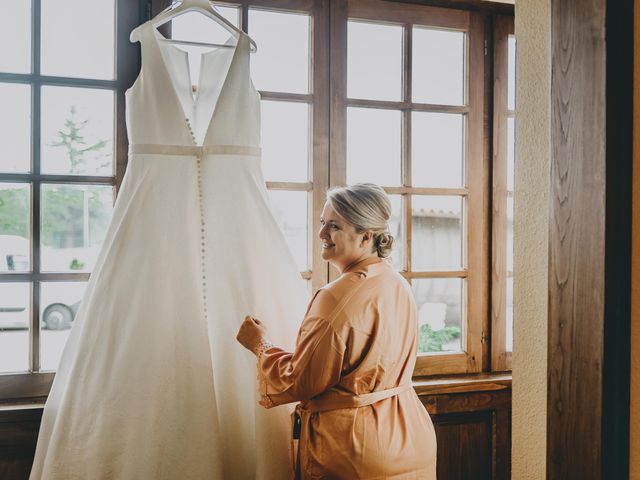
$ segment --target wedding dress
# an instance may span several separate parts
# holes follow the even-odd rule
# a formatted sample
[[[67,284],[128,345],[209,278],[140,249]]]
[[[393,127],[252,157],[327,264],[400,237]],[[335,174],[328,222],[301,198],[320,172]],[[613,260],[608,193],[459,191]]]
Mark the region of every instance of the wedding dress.
[[[148,22],[132,31],[132,40],[141,42],[142,68],[134,85],[126,92],[129,162],[99,259],[90,280],[44,410],[31,478],[51,480],[156,479],[284,479],[288,475],[290,426],[287,409],[264,410],[259,407],[254,357],[235,341],[236,332],[246,313],[266,322],[272,342],[291,348],[309,296],[270,208],[260,164],[260,99],[249,78],[249,40],[244,34],[227,42],[230,48],[219,48],[203,54],[198,94],[194,101],[187,72],[187,53],[162,41],[162,35]]]

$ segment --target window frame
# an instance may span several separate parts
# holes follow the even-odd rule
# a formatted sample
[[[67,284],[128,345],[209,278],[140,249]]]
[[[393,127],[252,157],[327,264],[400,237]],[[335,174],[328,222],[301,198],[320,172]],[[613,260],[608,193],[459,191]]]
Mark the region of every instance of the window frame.
[[[30,287],[29,368],[28,372],[0,374],[0,403],[30,401],[47,398],[55,372],[40,372],[40,286],[42,282],[88,281],[91,273],[63,272],[40,272],[40,218],[41,210],[40,187],[47,184],[92,185],[112,186],[114,190],[114,200],[124,176],[128,157],[128,143],[126,134],[124,93],[134,80],[140,64],[139,54],[136,47],[129,42],[129,34],[141,19],[137,3],[124,0],[115,0],[115,79],[104,80],[42,75],[40,69],[41,47],[41,12],[42,0],[31,0],[31,73],[0,73],[0,82],[31,85],[31,173],[0,173],[0,182],[30,185],[30,252],[31,268],[29,272],[0,274],[0,283],[28,283]],[[43,86],[63,86],[112,90],[114,94],[114,171],[112,176],[41,174],[41,134],[40,130],[41,112],[41,91]]]
[[[466,278],[464,352],[420,355],[417,359],[414,377],[510,370],[510,355],[496,339],[501,327],[505,328],[504,317],[497,314],[496,303],[501,279],[492,267],[501,248],[494,240],[502,228],[495,209],[496,162],[504,161],[506,150],[500,147],[496,134],[501,118],[494,93],[503,88],[506,103],[506,83],[501,87],[497,73],[501,67],[498,40],[501,24],[510,24],[513,33],[513,17],[505,15],[490,16],[487,12],[377,0],[227,0],[214,3],[239,8],[240,28],[250,33],[249,8],[310,14],[310,89],[308,94],[259,91],[263,100],[302,102],[310,106],[309,177],[307,182],[266,182],[269,190],[307,191],[309,196],[308,223],[310,270],[301,273],[315,291],[337,277],[337,272],[322,260],[315,219],[320,217],[327,187],[346,185],[346,121],[347,105],[400,109],[402,118],[403,186],[386,188],[388,194],[403,194],[404,236],[407,242],[403,275],[409,282],[413,278]],[[402,101],[396,102],[347,99],[347,20],[351,19],[403,25],[403,71],[411,68],[411,29],[413,24],[467,30],[468,71],[476,72],[468,77],[466,107],[446,107],[412,103],[411,98],[411,75],[404,73]],[[166,8],[170,0],[116,1],[116,80],[104,81],[40,76],[38,69],[40,50],[40,0],[32,0],[32,74],[0,74],[0,80],[36,84],[32,100],[32,129],[33,161],[39,160],[39,96],[35,92],[44,84],[87,86],[115,89],[115,176],[105,178],[31,174],[0,174],[1,181],[32,184],[32,197],[38,195],[41,182],[97,183],[114,185],[116,194],[124,176],[128,158],[126,133],[124,92],[134,81],[140,66],[139,45],[129,43],[129,31]],[[411,198],[413,194],[465,195],[469,200],[466,216],[467,271],[411,272]],[[411,114],[414,110],[463,113],[467,115],[466,187],[458,189],[420,188],[409,186],[411,170]],[[46,400],[55,372],[0,374],[0,403]],[[89,274],[61,273],[0,274],[0,281],[32,281],[34,296],[40,281],[88,279]],[[39,254],[39,200],[32,199],[32,268],[35,273]],[[37,298],[33,298],[31,328],[38,327],[40,311]],[[33,353],[40,348],[37,334],[30,344],[32,365],[37,367]]]
[[[493,19],[494,30],[493,43],[493,153],[492,168],[493,172],[492,201],[492,265],[491,292],[492,296],[491,307],[491,371],[510,371],[512,367],[512,352],[507,350],[506,341],[507,318],[506,305],[507,282],[510,274],[507,270],[506,260],[507,256],[507,199],[509,195],[507,184],[508,144],[508,120],[515,117],[515,111],[508,108],[508,41],[510,36],[514,35],[514,18],[496,14]]]
[[[404,269],[401,273],[407,280],[425,278],[466,278],[463,339],[462,352],[418,355],[413,376],[478,373],[484,370],[486,358],[485,346],[488,318],[488,217],[489,159],[484,143],[485,137],[485,15],[481,13],[427,6],[396,3],[391,10],[383,0],[334,0],[332,4],[331,16],[332,20],[331,54],[332,76],[330,166],[330,186],[346,185],[346,116],[348,106],[387,108],[402,111],[402,147],[403,187],[385,187],[387,194],[403,194]],[[403,89],[401,101],[388,101],[353,99],[347,98],[347,23],[350,19],[403,25]],[[462,30],[467,33],[468,71],[476,73],[468,76],[466,106],[447,106],[416,103],[411,100],[411,76],[412,48],[410,31],[414,25]],[[413,272],[411,268],[412,227],[411,195],[452,195],[467,196],[466,226],[467,268],[453,271]],[[427,188],[411,187],[411,115],[413,111],[460,113],[466,114],[466,188]],[[337,272],[332,269],[330,279],[337,278]]]

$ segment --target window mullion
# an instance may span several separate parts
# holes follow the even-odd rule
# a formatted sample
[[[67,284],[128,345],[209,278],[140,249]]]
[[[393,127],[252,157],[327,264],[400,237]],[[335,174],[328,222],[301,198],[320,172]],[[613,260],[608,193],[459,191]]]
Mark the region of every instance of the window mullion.
[[[42,84],[40,80],[41,50],[41,0],[32,0],[32,72],[35,80],[32,84],[32,116],[31,120],[32,138],[31,142],[32,164],[32,172],[35,178],[31,183],[31,247],[31,270],[33,275],[40,274],[40,221],[41,203],[40,186],[41,164],[41,92]],[[40,335],[39,320],[40,298],[40,282],[32,278],[31,285],[31,318],[29,333],[29,371],[38,372],[40,368]]]
[[[329,137],[330,127],[329,122],[330,100],[329,52],[324,46],[330,43],[329,8],[328,2],[316,2],[312,12],[311,47],[310,78],[312,82],[313,102],[311,106],[311,144],[310,167],[312,187],[310,194],[308,229],[311,249],[310,257],[312,270],[311,287],[314,292],[327,283],[329,279],[327,266],[322,258],[321,242],[316,234],[317,228],[317,221],[321,215],[325,197],[325,192],[330,182],[329,173]]]
[[[412,184],[412,176],[411,169],[412,161],[411,152],[412,112],[410,107],[402,109],[402,183],[405,188],[410,188]],[[408,23],[403,26],[403,100],[406,105],[410,105],[412,97],[412,25]],[[411,272],[411,199],[410,201],[411,194],[404,194],[404,209],[403,213],[405,230],[404,234],[405,244],[403,250],[403,269]]]

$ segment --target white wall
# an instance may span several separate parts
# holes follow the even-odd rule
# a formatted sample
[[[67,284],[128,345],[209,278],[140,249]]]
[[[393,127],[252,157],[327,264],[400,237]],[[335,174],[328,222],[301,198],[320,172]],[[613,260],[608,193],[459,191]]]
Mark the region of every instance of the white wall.
[[[514,218],[514,317],[512,462],[512,478],[517,480],[544,479],[546,474],[547,341],[548,249],[549,226],[550,144],[550,0],[515,0],[515,32],[517,43],[517,65],[516,152]]]

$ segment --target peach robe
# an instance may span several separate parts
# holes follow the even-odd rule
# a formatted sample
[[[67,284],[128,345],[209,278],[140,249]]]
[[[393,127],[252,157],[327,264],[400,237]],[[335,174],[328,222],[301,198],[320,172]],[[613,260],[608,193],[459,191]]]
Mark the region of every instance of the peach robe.
[[[299,332],[295,350],[292,354],[275,347],[269,348],[258,358],[258,377],[260,381],[261,405],[268,407],[299,401],[300,439],[295,448],[295,477],[301,479],[436,479],[436,437],[430,417],[411,386],[417,348],[417,310],[410,286],[387,262],[375,257],[352,265],[337,279],[319,290],[311,301]]]

